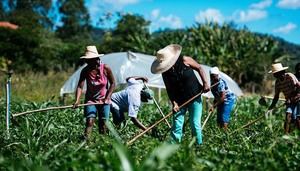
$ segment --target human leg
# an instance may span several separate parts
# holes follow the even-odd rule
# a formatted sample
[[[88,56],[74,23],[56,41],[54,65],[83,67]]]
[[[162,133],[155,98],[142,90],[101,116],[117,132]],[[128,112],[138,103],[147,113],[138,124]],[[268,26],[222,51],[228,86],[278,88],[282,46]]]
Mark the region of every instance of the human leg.
[[[291,115],[293,114],[287,112],[286,115],[284,126],[285,133],[288,134],[290,131]]]
[[[295,113],[296,119],[296,123],[295,123],[297,128],[298,128],[299,131],[300,129],[300,101],[296,102],[294,111]]]
[[[202,107],[202,102],[201,97],[196,98],[191,104],[188,105],[188,109],[190,118],[189,117],[190,124],[192,131],[192,135],[196,137],[197,144],[202,144],[202,134],[201,125]]]
[[[119,108],[120,107],[115,104],[113,102],[112,105],[110,107],[110,111],[112,114],[113,120],[113,122],[118,128],[123,120],[124,122],[124,113],[121,112]]]
[[[110,107],[110,105],[108,104],[101,104],[103,105],[99,105],[97,106],[98,112],[98,123],[99,133],[102,134],[106,134],[107,132],[107,127],[106,127],[108,119],[109,119]]]
[[[225,102],[224,101],[224,106],[222,107],[224,107],[222,115],[222,127],[225,129],[223,130],[227,130],[230,119],[230,116],[234,106],[235,100],[236,99],[232,99],[230,100],[229,100]]]
[[[172,143],[181,142],[182,138],[182,132],[184,121],[184,115],[186,112],[186,108],[181,108],[179,112],[175,113],[173,117],[173,122],[171,130],[171,141]]]
[[[84,111],[86,119],[85,129],[84,134],[85,139],[89,139],[90,135],[91,134],[93,125],[94,125],[97,111],[95,105],[91,105],[89,106],[85,106]]]

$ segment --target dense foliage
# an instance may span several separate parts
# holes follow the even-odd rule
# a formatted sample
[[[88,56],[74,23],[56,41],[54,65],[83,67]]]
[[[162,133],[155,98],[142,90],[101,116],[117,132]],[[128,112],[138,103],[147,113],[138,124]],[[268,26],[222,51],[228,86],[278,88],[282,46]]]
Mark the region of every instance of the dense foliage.
[[[61,71],[79,65],[78,59],[83,53],[86,45],[96,44],[100,52],[107,53],[123,51],[135,51],[155,55],[157,50],[169,44],[174,43],[183,45],[183,54],[191,56],[199,62],[213,66],[216,65],[223,71],[232,77],[244,88],[250,87],[259,88],[267,78],[265,74],[269,69],[272,62],[279,61],[292,67],[299,61],[300,47],[286,42],[280,39],[268,36],[250,32],[247,28],[239,28],[231,23],[227,23],[220,25],[213,23],[196,24],[189,28],[173,30],[162,30],[151,33],[149,31],[149,26],[150,22],[146,20],[141,16],[133,14],[123,14],[119,13],[113,14],[103,12],[103,17],[99,17],[99,28],[94,28],[91,24],[90,17],[87,9],[84,5],[84,0],[60,0],[56,1],[46,0],[14,0],[5,0],[0,3],[0,21],[9,21],[20,26],[18,30],[9,30],[5,28],[0,28],[0,64],[4,70],[10,67],[17,72],[22,72],[30,70],[47,72],[51,70]],[[101,28],[101,24],[106,20],[110,20],[112,15],[118,16],[115,27],[108,29]]]
[[[155,138],[148,134],[137,140],[133,145],[127,147],[121,144],[131,139],[139,130],[130,123],[123,130],[113,131],[107,136],[99,135],[95,127],[91,142],[87,143],[80,140],[84,125],[82,109],[59,110],[33,114],[13,118],[9,138],[5,130],[4,123],[0,127],[0,170],[119,170],[224,170],[297,170],[300,166],[299,160],[300,155],[299,132],[295,131],[289,135],[284,135],[283,130],[284,109],[280,108],[267,118],[256,123],[247,128],[232,132],[252,120],[264,114],[267,108],[257,105],[257,98],[246,97],[239,100],[232,115],[232,119],[228,133],[218,129],[215,124],[216,116],[212,116],[203,130],[204,138],[204,145],[196,146],[191,138],[189,125],[186,125],[184,140],[182,144],[176,146],[160,142],[161,138],[167,143],[168,137],[164,138],[169,132],[164,122],[157,127],[160,139]],[[141,121],[147,125],[151,124],[161,117],[154,105],[145,105],[139,115]],[[12,108],[13,113],[44,107],[58,105],[54,102],[36,103],[28,103],[20,101],[14,101]],[[4,100],[0,99],[0,122],[4,122]],[[166,114],[170,110],[166,103],[162,103],[162,109]],[[202,122],[208,114],[204,112]]]

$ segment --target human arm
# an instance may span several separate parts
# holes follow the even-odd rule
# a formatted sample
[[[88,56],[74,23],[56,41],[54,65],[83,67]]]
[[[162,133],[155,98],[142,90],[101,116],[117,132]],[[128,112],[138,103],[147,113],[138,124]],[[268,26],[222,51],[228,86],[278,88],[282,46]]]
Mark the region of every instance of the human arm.
[[[85,74],[85,70],[83,69],[80,74],[80,76],[78,84],[76,89],[75,98],[76,99],[74,105],[73,103],[73,108],[77,108],[77,107],[80,103],[80,99],[83,89],[85,79],[84,72]]]
[[[173,106],[173,111],[177,112],[179,111],[179,107],[175,100],[175,96],[174,98],[176,92],[174,88],[174,86],[172,86],[170,82],[166,73],[163,73],[162,75],[163,79],[167,92],[169,98]]]
[[[146,130],[148,128],[146,127],[135,117],[130,117],[132,122],[134,123],[134,125],[143,130]]]
[[[144,82],[148,82],[148,78],[147,77],[137,76],[131,76],[129,77],[126,78],[127,83],[130,78],[134,78],[136,80],[142,80]]]
[[[221,100],[217,100],[216,97],[213,102],[213,104],[211,108],[210,107],[209,112],[211,112],[220,104],[224,102],[224,99],[223,102]]]
[[[113,74],[109,66],[105,64],[104,67],[106,74],[107,77],[110,85],[107,93],[105,99],[105,103],[108,104],[110,103],[111,97],[112,94],[115,88],[115,83],[116,85],[115,80]]]
[[[275,106],[278,101],[279,97],[280,90],[279,92],[275,86],[275,94],[271,104],[268,109],[268,110],[272,110]]]
[[[196,70],[199,74],[203,83],[203,92],[205,93],[209,91],[210,89],[204,70],[200,64],[196,62],[193,58],[186,56],[184,56],[183,59],[184,64],[191,67],[192,69]]]

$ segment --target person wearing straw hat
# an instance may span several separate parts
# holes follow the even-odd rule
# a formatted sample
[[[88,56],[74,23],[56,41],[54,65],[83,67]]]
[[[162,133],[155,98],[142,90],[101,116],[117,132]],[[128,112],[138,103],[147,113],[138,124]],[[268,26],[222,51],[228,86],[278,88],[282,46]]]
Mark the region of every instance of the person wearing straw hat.
[[[113,93],[111,98],[112,102],[110,110],[112,114],[114,123],[118,128],[122,126],[120,125],[125,121],[125,117],[124,113],[127,112],[130,118],[134,125],[143,130],[146,130],[146,128],[137,118],[138,112],[141,105],[141,102],[147,102],[151,101],[153,96],[153,92],[149,89],[144,88],[144,87],[143,83],[142,83],[137,80],[141,80],[144,82],[148,82],[148,81],[147,77],[134,76],[126,78],[127,83],[127,87],[123,90]]]
[[[217,123],[219,127],[224,128],[224,130],[227,130],[230,118],[230,114],[232,111],[236,100],[236,96],[234,94],[229,88],[227,85],[226,81],[220,77],[220,72],[218,68],[219,67],[212,67],[209,72],[210,72],[211,85],[215,85],[216,84],[217,85],[213,87],[212,86],[211,91],[214,97],[214,101],[213,106],[210,110],[211,113],[213,111],[216,106],[217,108]]]
[[[87,46],[86,49],[85,55],[79,58],[83,59],[88,65],[82,69],[76,91],[76,100],[74,104],[73,103],[73,108],[75,108],[79,105],[82,92],[85,81],[87,86],[84,103],[97,103],[97,105],[93,105],[85,106],[84,112],[86,119],[86,125],[84,133],[84,139],[88,139],[95,121],[96,116],[98,113],[98,125],[100,134],[106,134],[106,125],[105,127],[106,122],[109,118],[111,100],[111,96],[113,91],[115,87],[115,80],[112,72],[109,66],[101,62],[100,57],[105,54],[98,54],[96,46]]]
[[[180,55],[182,50],[182,46],[175,44],[171,44],[162,49],[157,51],[156,60],[152,63],[151,70],[152,74],[162,74],[163,80],[165,84],[168,96],[173,106],[173,124],[171,130],[171,143],[181,142],[182,138],[184,121],[184,116],[187,110],[189,113],[189,117],[190,125],[192,129],[192,134],[196,139],[197,144],[202,144],[201,118],[202,112],[202,100],[200,96],[185,106],[179,109],[179,106],[198,94],[202,92],[207,92],[210,90],[204,70],[199,63],[190,57]],[[203,82],[203,87],[199,82],[194,72],[194,70],[198,72]]]
[[[269,110],[272,110],[275,106],[279,98],[280,91],[281,93],[282,91],[284,95],[286,100],[286,117],[284,127],[285,133],[289,133],[291,131],[290,126],[291,123],[296,121],[297,117],[299,121],[300,115],[300,84],[295,76],[291,73],[287,73],[286,70],[289,67],[283,67],[281,63],[274,63],[276,64],[272,64],[272,70],[268,73],[272,73],[275,78],[276,78],[275,87],[275,94],[271,104],[269,107]],[[299,124],[298,127],[299,129]]]

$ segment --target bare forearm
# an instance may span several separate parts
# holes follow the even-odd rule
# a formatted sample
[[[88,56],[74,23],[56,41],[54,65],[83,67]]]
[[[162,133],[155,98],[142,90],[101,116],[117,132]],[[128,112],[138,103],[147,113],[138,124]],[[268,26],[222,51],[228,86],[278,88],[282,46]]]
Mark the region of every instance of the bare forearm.
[[[114,83],[112,84],[111,84],[109,88],[107,93],[107,97],[111,97],[112,94],[115,88],[115,83]]]
[[[76,91],[75,98],[76,96],[76,102],[79,103],[80,102],[80,98],[82,93],[82,88],[78,87]]]
[[[135,78],[133,79],[137,80],[147,81],[147,78],[146,77],[138,76],[133,76],[126,78],[126,82],[127,81],[131,78]]]
[[[202,80],[203,84],[204,85],[208,83],[207,79],[205,75],[205,73],[202,67],[201,66],[198,68],[198,72]]]
[[[137,119],[137,118],[131,117],[131,120],[134,124],[135,125],[141,129],[144,130],[148,129]]]
[[[274,108],[277,102],[278,102],[279,96],[280,95],[276,94],[273,99],[271,104],[269,108],[270,109]]]

